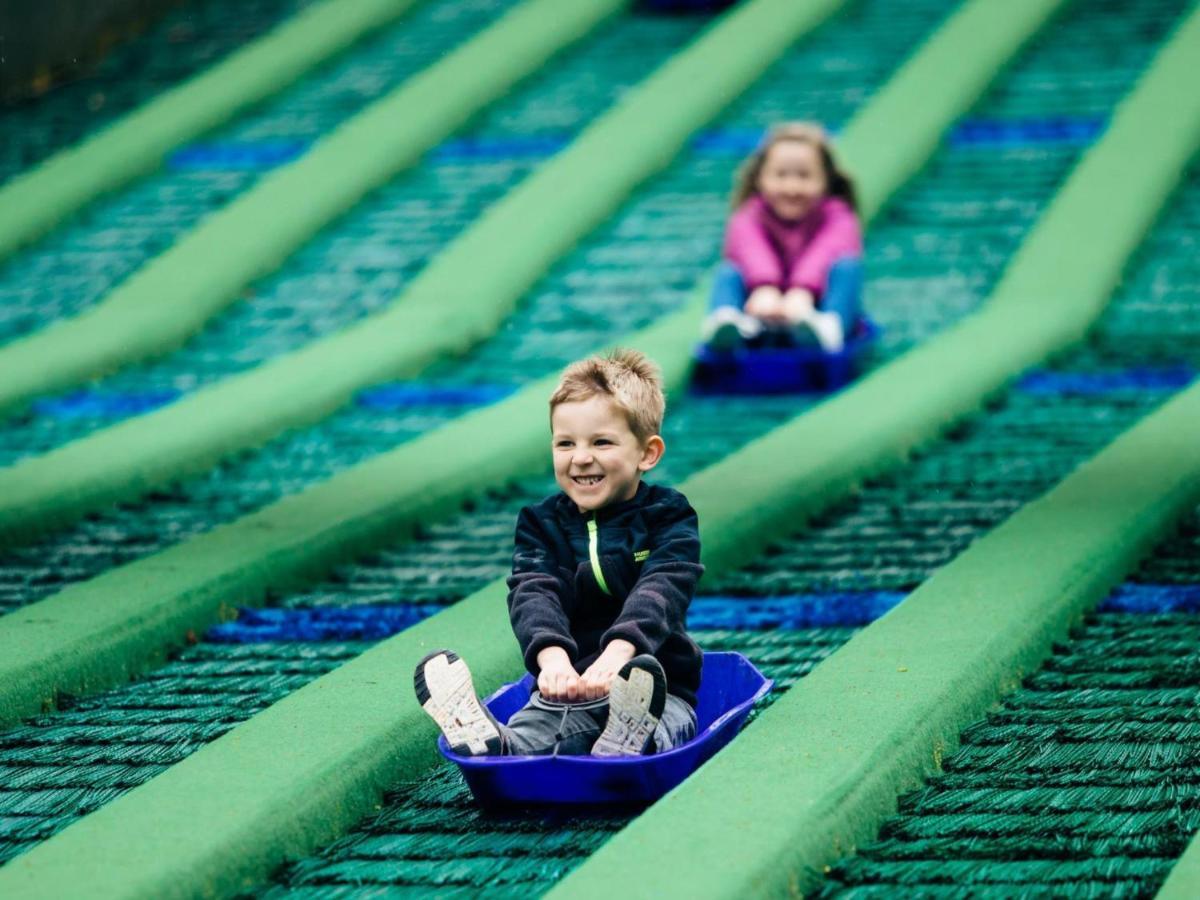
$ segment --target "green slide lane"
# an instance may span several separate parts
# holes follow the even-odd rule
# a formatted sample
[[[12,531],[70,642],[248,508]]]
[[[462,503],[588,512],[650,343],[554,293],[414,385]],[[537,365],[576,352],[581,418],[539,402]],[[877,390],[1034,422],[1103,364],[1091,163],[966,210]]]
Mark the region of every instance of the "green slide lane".
[[[33,102],[7,106],[0,116],[7,139],[0,149],[0,185],[6,184],[68,147],[77,145],[203,71],[212,68],[311,5],[311,0],[196,0],[185,10],[173,9],[158,17],[136,36],[114,45],[99,63],[78,78],[59,84]]]
[[[0,542],[23,541],[116,500],[205,468],[229,453],[263,442],[284,429],[314,422],[350,400],[358,389],[386,379],[413,375],[442,356],[461,351],[491,334],[546,268],[616,210],[634,188],[667,165],[691,136],[747,87],[789,44],[830,16],[843,0],[821,0],[800,4],[774,0],[754,0],[724,18],[594,124],[569,147],[494,206],[425,268],[392,308],[338,334],[193,395],[159,411],[141,416],[0,472]],[[1028,7],[1039,11],[1048,4],[1035,0]],[[463,284],[462,272],[472,272],[470,286]],[[5,370],[0,352],[0,386]]]
[[[107,298],[86,311],[0,348],[0,410],[15,408],[44,393],[69,386],[125,364],[171,350],[238,296],[238,292],[253,280],[271,272],[292,252],[369,193],[420,159],[421,155],[558,53],[626,5],[626,0],[580,0],[565,7],[550,0],[527,0],[464,45],[339,127],[296,161],[280,167],[117,287]]]
[[[937,769],[963,727],[980,716],[1048,653],[1051,647],[1200,497],[1200,387],[1192,387],[1129,432],[1041,499],[1029,505],[932,577],[893,612],[868,628],[770,710],[730,749],[620,834],[560,885],[558,896],[641,895],[665,853],[688,847],[676,884],[683,894],[709,897],[786,895],[811,888],[821,869],[871,836],[900,793]],[[1200,142],[1200,102],[1189,89],[1189,62],[1200,49],[1200,12],[1193,12],[1116,117],[1102,143],[1086,159],[1012,268],[998,292],[1052,284],[1055,298],[1085,299],[1084,289],[1107,292],[1137,233],[1149,222]],[[1117,240],[1116,274],[1094,277],[1082,254],[1073,267],[1081,285],[1071,284],[1070,252],[1050,253],[1069,234],[1094,251]],[[1113,173],[1143,170],[1148,181],[1114,191]],[[909,355],[912,360],[954,337],[954,332]],[[803,735],[801,756],[782,750]],[[1116,208],[1128,214],[1116,228],[1110,213]],[[1112,204],[1104,217],[1097,215],[1100,196]],[[993,330],[1000,352],[1014,353]],[[720,475],[718,465],[695,480]],[[1147,132],[1162,138],[1147,147]]]
[[[307,72],[408,11],[418,0],[327,0],[302,12],[226,60],[141,107],[76,146],[63,150],[30,171],[14,178],[0,189],[0,260],[50,230],[91,201],[157,168],[171,151],[274,94]]]
[[[458,632],[463,630],[454,624],[469,627],[471,634],[481,634],[503,622],[494,622],[493,610],[502,610],[503,604],[495,602],[496,592],[494,588],[471,600],[437,617],[438,626],[431,628],[428,622],[386,644],[390,649],[383,662],[379,662],[380,655],[377,651],[342,669],[328,680],[323,681],[311,691],[299,694],[273,708],[271,712],[284,715],[284,719],[270,720],[263,716],[253,721],[250,731],[239,729],[236,742],[240,753],[245,754],[255,741],[254,734],[269,735],[273,720],[276,728],[290,716],[305,710],[305,703],[324,698],[321,702],[326,703],[322,724],[314,721],[314,728],[304,728],[306,745],[326,744],[325,751],[333,750],[332,745],[352,736],[352,742],[369,743],[376,748],[375,752],[389,757],[389,764],[394,763],[398,754],[403,760],[412,755],[415,760],[426,760],[432,747],[427,741],[427,734],[420,733],[420,740],[415,742],[404,724],[395,721],[400,702],[393,695],[390,684],[394,676],[384,674],[395,668],[385,660],[397,652],[411,654],[416,651],[412,644],[427,645],[426,632],[436,635],[448,629]],[[369,798],[376,776],[370,770],[369,751],[363,746],[351,752],[351,757],[332,764],[327,760],[317,766],[323,774],[323,781],[327,782],[331,772],[337,772],[360,798]],[[339,701],[331,701],[331,693],[337,694],[339,684],[344,689],[353,686],[353,692],[365,691],[368,695],[375,690],[377,700],[369,701],[379,715],[368,715],[363,719],[355,718],[362,728],[353,736],[345,734],[345,729],[327,721],[335,709],[344,709],[339,703],[349,699],[343,694]],[[96,817],[94,816],[74,828],[63,833],[63,838],[56,839],[41,850],[14,860],[9,869],[14,877],[27,866],[37,853],[43,853],[58,840],[82,833],[78,829],[88,830],[96,827]],[[158,849],[139,856],[139,863],[143,861],[156,865],[161,862],[163,855],[178,850],[183,851],[185,847],[168,838],[165,843],[158,843]],[[240,832],[240,838],[234,837],[232,830],[224,836],[213,835],[207,846],[215,846],[218,841],[253,839],[256,852],[265,836],[258,830]],[[464,651],[481,660],[497,657],[492,647],[490,653],[482,646],[474,646],[479,639],[468,637],[466,643],[458,642]],[[298,825],[303,832],[306,828],[309,832],[319,830],[312,825],[313,816],[305,809],[296,808],[298,820],[286,826],[295,834],[293,826]],[[691,334],[672,333],[663,323],[664,338],[675,342],[676,347],[686,348],[691,342]],[[145,796],[144,791],[153,790],[162,799],[162,790],[172,790],[163,778],[128,796],[130,800],[139,795]],[[195,762],[208,751],[203,751],[193,758],[188,769],[194,777],[208,777],[203,773],[212,771]],[[544,425],[544,386],[539,386],[536,400],[539,428]],[[215,803],[208,807],[214,815],[219,815],[223,821],[228,821],[229,804]],[[313,748],[308,745],[308,749],[296,748],[296,756],[287,751],[287,762],[302,765],[298,757],[308,754]],[[272,776],[267,779],[272,784],[256,781],[257,789],[268,791],[274,786],[282,789],[281,780]],[[477,673],[481,673],[481,678],[499,677],[501,673],[484,671],[486,666],[476,665]],[[503,668],[510,671],[517,666],[516,659],[497,660]],[[345,810],[344,797],[338,797],[331,801],[337,803],[338,817],[342,816]],[[240,797],[251,784],[244,782],[234,789],[234,795]],[[117,816],[119,820],[128,822],[128,809],[125,814],[118,812],[107,812],[111,816]],[[188,843],[189,853],[202,854],[205,850]],[[88,853],[89,860],[98,862],[106,853],[94,854]],[[392,743],[403,733],[408,750],[399,743]],[[276,754],[272,769],[283,762],[283,758]],[[317,795],[310,791],[301,800],[316,799]],[[193,808],[189,816],[193,814],[204,817],[204,811]],[[288,713],[285,707],[298,702],[300,706]],[[898,123],[894,136],[903,134],[902,123]],[[270,804],[258,806],[258,812],[265,813]],[[366,736],[374,731],[379,736],[378,740]],[[404,641],[408,641],[408,651],[401,649]],[[99,884],[93,879],[89,879],[89,887]],[[241,807],[243,811],[250,812],[248,804]],[[181,768],[175,772],[186,779]],[[123,801],[119,801],[108,810],[115,809]],[[244,852],[244,845],[238,844],[239,852]],[[315,774],[318,769],[310,767],[309,772]],[[224,847],[231,848],[236,845],[226,843]],[[207,797],[208,791],[204,790],[199,793]],[[277,814],[281,806],[273,806]],[[157,871],[162,872],[165,866],[159,866]],[[487,603],[489,595],[493,602]],[[161,828],[155,831],[161,835]],[[500,588],[500,598],[504,594]],[[365,694],[359,699],[367,699]],[[383,734],[377,729],[385,729]]]
[[[550,382],[542,380],[508,400],[478,412],[249,517],[152,557],[71,587],[0,619],[0,722],[12,722],[53,702],[56,692],[89,693],[144,669],[190,630],[200,630],[218,617],[222,604],[250,603],[274,588],[320,573],[335,563],[452,510],[463,500],[505,479],[536,471],[544,462],[544,410]],[[925,64],[926,53],[945,58],[945,48],[960,43],[966,34],[977,34],[977,16],[989,14],[987,0],[976,0],[950,19],[849,128],[847,152],[854,155],[853,133],[890,133],[893,151],[917,160],[937,143],[926,134],[908,132],[909,112],[917,101],[942,110],[937,126],[942,132],[974,101],[998,68],[1059,6],[1054,2],[1026,3],[1024,17],[1006,16],[1008,27],[985,30],[995,43],[977,46],[975,68],[954,81],[942,78]],[[703,287],[690,308],[629,339],[662,363],[668,383],[678,388],[686,377]],[[860,170],[861,181],[871,190],[871,172]],[[976,85],[972,96],[963,85]]]
[[[954,891],[982,900],[1041,895],[1073,900],[1101,897],[1151,897],[1166,880],[1200,826],[1200,783],[1196,778],[1195,670],[1200,658],[1200,615],[1189,599],[1200,585],[1199,507],[1060,642],[1042,665],[1023,678],[1021,687],[959,734],[957,750],[944,757],[938,775],[899,798],[898,811],[883,822],[878,836],[835,864],[814,896],[821,899],[939,895]]]

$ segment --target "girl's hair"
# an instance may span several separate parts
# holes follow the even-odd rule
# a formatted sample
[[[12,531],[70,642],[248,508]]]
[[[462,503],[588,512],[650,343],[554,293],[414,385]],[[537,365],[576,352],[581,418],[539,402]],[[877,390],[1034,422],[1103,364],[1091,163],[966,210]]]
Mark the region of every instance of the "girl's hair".
[[[731,205],[735,210],[757,191],[757,184],[762,167],[769,150],[778,143],[785,141],[793,141],[810,145],[817,149],[825,170],[828,184],[827,192],[829,196],[841,197],[852,209],[857,210],[856,192],[852,179],[837,166],[826,131],[818,125],[802,122],[790,122],[773,126],[751,155],[744,161],[737,171]]]
[[[609,397],[625,416],[632,432],[640,442],[660,432],[665,411],[665,402],[660,371],[644,354],[632,349],[617,349],[605,356],[594,356],[571,364],[564,371],[550,401],[551,415],[558,404],[586,400],[595,396]]]

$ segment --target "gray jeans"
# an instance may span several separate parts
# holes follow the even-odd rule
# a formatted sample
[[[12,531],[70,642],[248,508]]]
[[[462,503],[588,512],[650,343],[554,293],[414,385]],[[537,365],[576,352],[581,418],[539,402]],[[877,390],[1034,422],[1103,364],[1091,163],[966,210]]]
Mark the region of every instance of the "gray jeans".
[[[534,690],[527,705],[513,714],[507,725],[500,726],[503,743],[502,755],[547,755],[556,752],[561,755],[588,755],[607,722],[609,699],[603,698],[587,702],[565,703],[543,700],[538,692]],[[664,712],[654,735],[655,751],[671,749],[695,737],[697,723],[695,711],[688,703],[668,693]]]

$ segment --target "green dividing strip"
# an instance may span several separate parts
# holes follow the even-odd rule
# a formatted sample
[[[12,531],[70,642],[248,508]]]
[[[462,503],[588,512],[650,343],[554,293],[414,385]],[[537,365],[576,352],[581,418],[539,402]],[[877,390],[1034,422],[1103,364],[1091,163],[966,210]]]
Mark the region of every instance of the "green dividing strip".
[[[1167,880],[1157,894],[1155,900],[1192,900],[1200,895],[1200,834],[1192,840],[1184,854],[1172,869]]]
[[[162,775],[72,826],[0,870],[0,894],[16,897],[72,896],[86,884],[88,896],[185,896],[230,893],[253,883],[284,857],[300,855],[348,828],[371,808],[387,785],[428,765],[435,758],[433,730],[408,689],[410,667],[429,650],[451,644],[470,661],[477,685],[485,689],[520,672],[519,654],[509,641],[504,582],[496,582],[445,611],[376,647],[265,711]],[[73,684],[110,681],[159,654],[187,628],[201,628],[216,617],[219,604],[258,600],[267,582],[300,577],[338,555],[401,531],[399,510],[439,485],[449,505],[449,475],[488,465],[477,481],[493,484],[507,476],[503,460],[525,469],[545,461],[546,401],[553,379],[546,379],[505,402],[472,415],[265,511],[153,558],[78,586],[0,620],[0,718],[7,722]],[[703,285],[691,308],[640,333],[631,341],[663,364],[665,380],[676,389],[686,378],[696,310],[703,305]],[[939,89],[950,80],[943,72],[926,85],[907,76],[926,52],[940,51],[962,20],[955,17],[899,75],[914,96],[942,106],[937,130],[942,133],[973,99]],[[893,91],[886,106],[869,105],[855,122],[895,112],[898,116],[887,130],[898,153],[928,153],[937,141],[907,133],[911,123]],[[1013,4],[1013,17],[1028,16],[1023,34],[998,27],[992,35],[1013,54],[1059,4]],[[709,526],[747,535],[758,527],[752,513],[708,515],[712,498],[695,493]],[[983,53],[970,61],[993,75],[1006,57]],[[130,603],[124,613],[105,615],[108,603]],[[991,2],[971,0],[963,16]],[[487,452],[472,449],[488,433]],[[860,177],[870,183],[874,173],[862,168]],[[409,522],[425,515],[415,507]],[[979,92],[989,77],[979,73]]]
[[[526,0],[501,19],[346,122],[300,158],[269,173],[242,196],[201,222],[175,245],[142,267],[97,305],[0,348],[0,410],[16,408],[38,395],[66,388],[119,366],[172,350],[237,297],[246,285],[276,269],[292,252],[369,193],[415,163],[422,155],[523,79],[537,72],[552,56],[591,32],[598,24],[625,7],[630,0]],[[445,299],[454,294],[442,281],[439,306],[453,308]]]
[[[290,84],[306,73],[407,12],[417,0],[327,0],[302,12],[216,66],[169,91],[76,146],[59,153],[0,189],[0,260],[50,230],[91,201],[155,170],[173,149],[221,125]]]
[[[919,785],[957,745],[958,734],[1038,666],[1083,614],[1104,596],[1200,498],[1200,387],[1194,387],[1140,423],[1038,500],[1032,502],[929,579],[893,611],[863,631],[778,701],[729,749],[613,839],[550,893],[555,897],[662,896],[662,859],[671,858],[670,893],[677,896],[713,898],[794,896],[814,887],[823,868],[871,837],[884,818],[895,811],[897,794]]]
[[[0,472],[0,542],[24,541],[124,497],[204,469],[226,454],[263,442],[284,429],[314,422],[346,403],[360,388],[389,379],[411,376],[445,355],[459,353],[494,333],[525,292],[581,238],[615,212],[637,185],[669,164],[693,133],[748,87],[796,39],[817,26],[846,0],[756,0],[738,7],[629,94],[564,150],[502,199],[430,263],[388,310],[330,337],[206,389],[158,411],[132,419]],[[559,22],[566,9],[597,8],[601,0],[567,4],[551,0],[535,0],[509,28],[528,29],[532,15]],[[188,240],[189,247],[219,240],[254,245],[245,229],[212,224]],[[256,192],[246,209],[296,209],[278,199],[279,185],[294,185],[288,172]],[[16,392],[27,398],[44,370],[29,365],[28,353]],[[139,304],[138,310],[170,320],[178,304]],[[0,409],[5,403],[5,377],[18,367],[0,351]],[[195,259],[208,274],[194,276],[210,287],[219,278],[206,253]],[[379,158],[378,142],[357,134],[351,145]],[[440,105],[423,87],[412,85],[429,109]],[[387,125],[407,132],[414,124],[401,115]],[[81,349],[95,339],[90,326],[77,337]],[[179,273],[161,257],[158,271]],[[339,174],[346,160],[334,158]],[[71,327],[88,325],[81,316]]]

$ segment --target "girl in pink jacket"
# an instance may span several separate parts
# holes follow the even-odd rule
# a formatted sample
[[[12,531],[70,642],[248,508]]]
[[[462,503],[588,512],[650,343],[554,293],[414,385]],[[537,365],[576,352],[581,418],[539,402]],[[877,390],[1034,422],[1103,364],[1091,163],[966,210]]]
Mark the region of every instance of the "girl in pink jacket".
[[[768,335],[790,334],[799,343],[817,344],[828,352],[839,352],[861,314],[862,237],[852,181],[836,166],[825,132],[815,125],[795,123],[776,126],[739,170],[732,202],[734,209],[725,233],[724,260],[716,276],[704,337],[712,348],[727,350]]]

